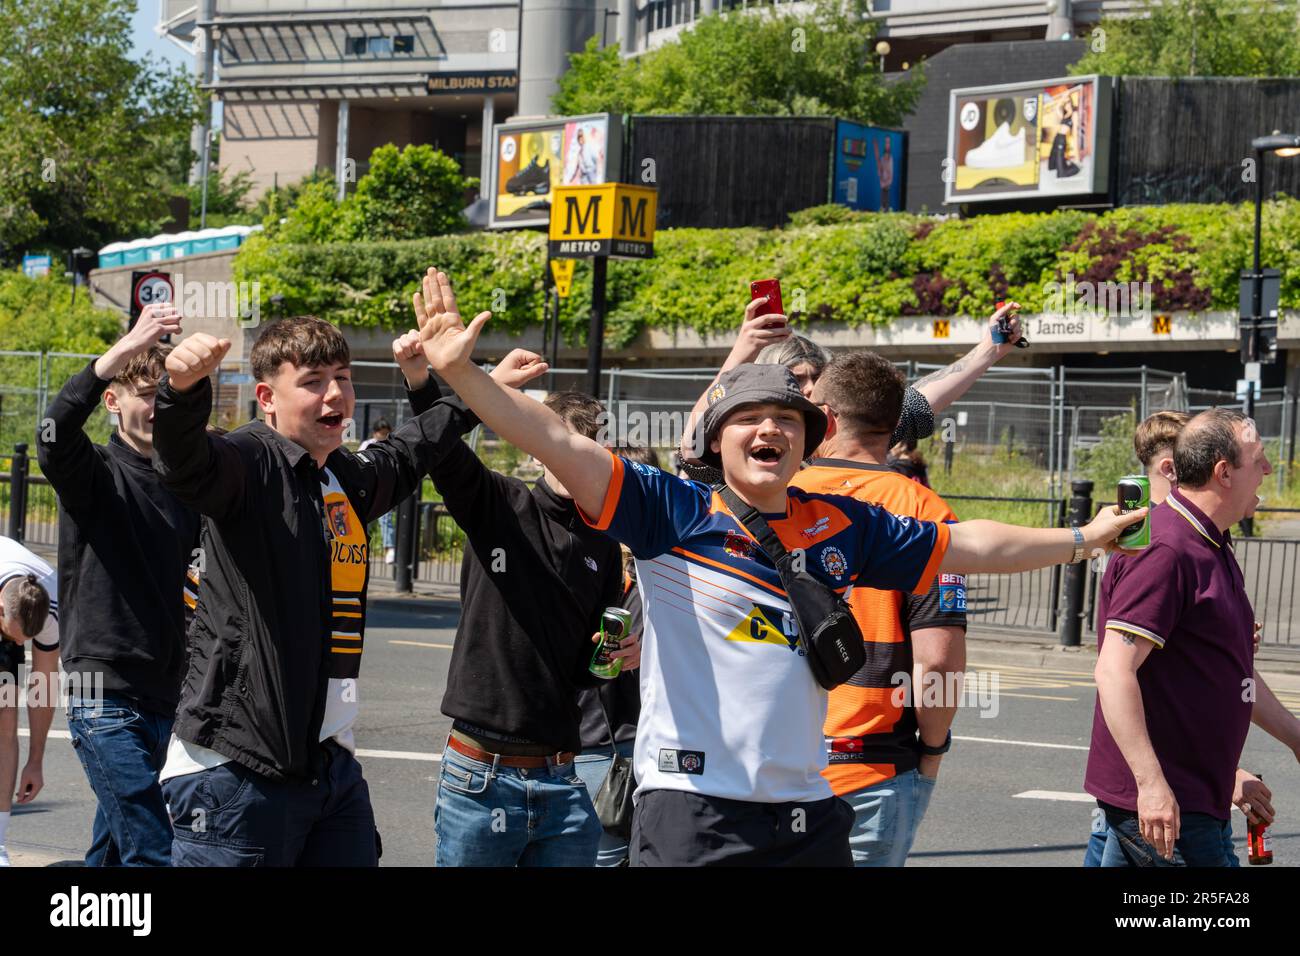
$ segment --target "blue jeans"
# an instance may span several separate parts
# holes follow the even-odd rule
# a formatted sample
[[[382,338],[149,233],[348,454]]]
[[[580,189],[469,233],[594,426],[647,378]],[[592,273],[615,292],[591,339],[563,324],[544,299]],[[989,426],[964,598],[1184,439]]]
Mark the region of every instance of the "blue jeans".
[[[593,802],[614,761],[610,747],[586,749],[576,757],[574,767],[577,774],[583,781]],[[596,861],[596,867],[614,867],[626,865],[629,857],[629,839],[602,830]],[[634,748],[634,740],[616,744],[618,755],[630,758]]]
[[[1083,862],[1083,866],[1087,868],[1101,867],[1108,840],[1109,829],[1107,825],[1104,813],[1100,807],[1095,807],[1092,812],[1092,824]]]
[[[173,865],[179,867],[375,867],[378,862],[378,837],[367,784],[353,754],[333,741],[325,741],[328,768],[316,781],[298,780],[274,781],[234,762],[168,779],[163,786],[174,824]]]
[[[854,821],[849,841],[855,867],[903,867],[920,824],[928,807],[936,783],[935,779],[922,776],[915,769],[876,784],[841,796],[854,811]]]
[[[1106,817],[1108,826],[1107,840],[1100,867],[1166,867],[1170,866],[1221,867],[1239,866],[1232,841],[1230,821],[1221,820],[1204,813],[1183,813],[1180,820],[1180,835],[1175,845],[1174,857],[1171,862],[1160,856],[1154,848],[1141,837],[1137,818],[1107,813]]]
[[[110,694],[99,700],[72,697],[69,702],[68,723],[72,743],[98,803],[92,827],[92,843],[84,858],[87,867],[136,866],[170,866],[172,831],[158,777],[164,762],[174,717],[140,709],[132,699]]]
[[[444,752],[434,811],[436,866],[552,866],[593,867],[602,830],[587,790],[571,763],[535,768],[512,768],[480,762],[447,748]]]
[[[393,511],[389,511],[379,518],[381,533],[382,546],[386,549],[395,548],[395,520]]]

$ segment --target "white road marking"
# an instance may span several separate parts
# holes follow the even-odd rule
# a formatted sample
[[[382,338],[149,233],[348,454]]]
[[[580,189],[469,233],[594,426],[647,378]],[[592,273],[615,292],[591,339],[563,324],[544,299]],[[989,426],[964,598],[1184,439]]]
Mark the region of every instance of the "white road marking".
[[[1095,798],[1086,793],[1042,790],[1031,790],[1013,795],[1013,798],[1095,803]]]
[[[382,759],[395,759],[434,762],[441,762],[442,754],[383,750],[358,749],[356,753],[358,757],[366,757]],[[49,738],[70,739],[70,732],[50,729]],[[18,732],[19,736],[31,737],[29,728],[19,728]]]
[[[443,759],[441,754],[435,754],[382,750],[376,750],[358,749],[355,754],[359,757],[369,757],[385,759],[394,759],[439,762]]]
[[[1069,745],[1052,743],[976,737],[954,735],[952,740],[961,741],[997,744],[1083,751],[1088,751],[1090,747],[1081,745]]]
[[[422,647],[442,649],[452,649],[453,645],[449,644],[396,640],[390,640],[388,643],[396,645]]]

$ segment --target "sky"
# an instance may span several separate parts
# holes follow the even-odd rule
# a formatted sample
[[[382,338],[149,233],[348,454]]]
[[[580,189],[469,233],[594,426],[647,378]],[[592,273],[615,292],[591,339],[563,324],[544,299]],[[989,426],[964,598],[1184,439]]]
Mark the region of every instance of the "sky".
[[[133,56],[137,59],[149,58],[170,63],[192,72],[194,68],[194,57],[173,42],[156,34],[155,28],[160,18],[160,0],[137,0],[137,9],[132,25]],[[213,113],[213,127],[219,129],[222,125],[222,114],[221,103],[216,103]]]
[[[137,10],[133,23],[133,52],[136,58],[143,58],[148,55],[190,69],[193,65],[193,58],[171,41],[158,36],[154,29],[159,20],[160,0],[137,0]]]

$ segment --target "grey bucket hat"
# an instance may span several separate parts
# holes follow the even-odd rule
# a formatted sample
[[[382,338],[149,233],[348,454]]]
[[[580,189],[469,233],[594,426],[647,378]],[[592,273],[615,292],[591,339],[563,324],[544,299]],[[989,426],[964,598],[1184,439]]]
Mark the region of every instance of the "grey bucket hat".
[[[703,435],[699,460],[716,468],[721,468],[721,456],[711,450],[711,442],[717,437],[726,418],[741,407],[753,405],[774,404],[800,411],[804,417],[806,429],[802,459],[810,456],[824,438],[828,426],[825,414],[803,395],[793,374],[783,365],[742,364],[722,374],[710,389],[707,398],[708,404],[701,420]]]

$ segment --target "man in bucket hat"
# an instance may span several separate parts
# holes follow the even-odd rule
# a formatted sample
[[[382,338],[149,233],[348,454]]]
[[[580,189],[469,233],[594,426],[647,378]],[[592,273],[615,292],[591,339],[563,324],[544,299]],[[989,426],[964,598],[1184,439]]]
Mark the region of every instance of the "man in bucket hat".
[[[851,865],[848,837],[853,815],[822,777],[827,696],[800,650],[792,609],[775,566],[711,488],[620,458],[595,442],[569,431],[558,417],[529,397],[501,388],[470,361],[475,342],[490,313],[481,313],[465,327],[447,276],[438,272],[415,307],[428,362],[490,429],[547,465],[566,486],[587,522],[630,547],[643,599],[642,708],[634,759],[638,786],[631,849],[632,865]],[[1118,517],[1111,508],[1082,529],[1028,529],[986,521],[950,525],[896,517],[855,498],[793,490],[790,481],[826,431],[827,420],[783,367],[742,365],[724,374],[710,391],[705,424],[706,454],[720,465],[730,489],[763,515],[788,551],[800,550],[808,573],[842,594],[855,585],[924,593],[936,572],[1027,570],[1082,558],[1094,549],[1112,546],[1117,534],[1145,512]]]

